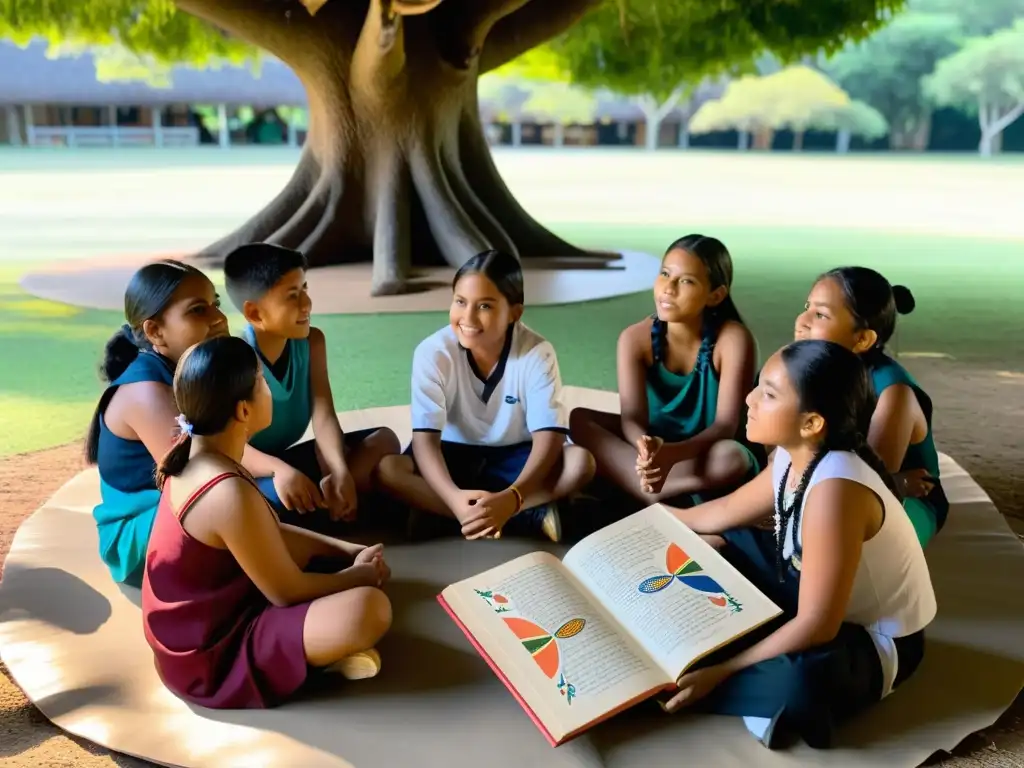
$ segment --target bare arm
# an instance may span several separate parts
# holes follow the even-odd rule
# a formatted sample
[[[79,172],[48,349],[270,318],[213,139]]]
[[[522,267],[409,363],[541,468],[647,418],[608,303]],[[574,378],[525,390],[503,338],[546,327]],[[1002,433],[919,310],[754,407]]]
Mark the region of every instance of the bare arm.
[[[541,488],[561,456],[566,439],[563,433],[552,430],[533,432],[531,451],[521,472],[514,484],[524,498],[528,496]]]
[[[674,516],[696,533],[705,535],[718,534],[731,529],[751,525],[762,520],[774,511],[774,490],[771,469],[767,469],[728,495],[694,507],[685,509],[672,509]]]
[[[154,460],[159,462],[172,446],[178,433],[176,419],[179,413],[171,387],[158,382],[139,382],[120,386],[107,410],[107,423],[109,428],[117,420],[137,436]]]
[[[868,443],[880,457],[891,474],[899,471],[912,438],[918,404],[912,389],[906,385],[900,384],[887,387],[879,398],[872,418],[868,436]]]
[[[241,465],[254,476],[258,478],[274,476],[285,463],[281,460],[260,451],[247,443],[244,450]]]
[[[765,639],[722,664],[726,671],[733,673],[779,655],[797,652],[829,642],[837,636],[844,619],[861,555],[864,540],[872,520],[880,511],[878,498],[866,486],[844,479],[829,479],[815,486],[808,494],[802,529],[803,549],[797,615]]]
[[[646,321],[629,327],[620,334],[617,346],[617,381],[619,389],[621,430],[625,440],[635,446],[641,437],[646,434],[649,426],[648,404],[646,392],[646,374],[645,345],[650,343],[650,322]]]
[[[314,557],[336,557],[340,556],[352,558],[362,550],[364,546],[333,538],[308,530],[285,524],[279,524],[282,536],[288,549],[296,563],[302,568]]]
[[[281,607],[311,600],[362,585],[352,568],[331,574],[304,573],[296,562],[286,542],[285,535],[262,495],[246,480],[233,478],[222,482],[210,490],[203,502],[211,510],[213,530],[256,586],[273,605]]]
[[[722,327],[715,349],[720,355],[719,388],[714,422],[701,432],[687,440],[676,443],[666,443],[661,450],[667,452],[673,464],[704,454],[718,441],[735,438],[738,432],[746,398],[753,386],[755,361],[755,350],[753,338],[748,329],[740,323],[731,322]]]
[[[411,404],[412,448],[417,467],[423,478],[434,491],[449,507],[453,506],[451,499],[459,490],[452,480],[441,450],[441,434],[447,422],[448,403],[445,388],[445,382],[451,371],[451,361],[445,354],[423,348],[422,344],[415,351],[412,365]]]
[[[329,377],[325,338],[322,332],[317,328],[311,328],[309,338],[310,366],[312,402],[312,426],[316,444],[328,469],[328,474],[341,475],[347,471],[343,447],[343,432],[336,413]]]
[[[459,490],[452,480],[441,450],[441,436],[439,432],[418,431],[413,433],[412,440],[413,453],[418,470],[426,482],[447,505],[453,506],[451,499]]]

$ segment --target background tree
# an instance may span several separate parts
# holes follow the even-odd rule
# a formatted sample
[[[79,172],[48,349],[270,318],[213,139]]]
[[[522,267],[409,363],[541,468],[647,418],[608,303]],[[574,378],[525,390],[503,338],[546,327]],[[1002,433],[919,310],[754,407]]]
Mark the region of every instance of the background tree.
[[[824,75],[808,67],[802,65],[787,68],[765,77],[745,76],[730,83],[721,99],[708,102],[697,111],[690,123],[691,132],[704,133],[720,130],[735,130],[755,133],[755,149],[770,149],[774,131],[788,129],[794,133],[793,150],[801,150],[803,133],[824,121],[824,116],[850,105],[850,100],[847,94]]]
[[[597,103],[594,95],[584,89],[562,82],[536,83],[523,107],[524,112],[534,117],[538,122],[553,125],[555,129],[555,146],[562,145],[564,137],[564,126],[575,124],[589,124],[594,123]]]
[[[1001,30],[987,37],[969,39],[963,49],[939,62],[934,73],[924,80],[925,93],[938,105],[960,107],[977,113],[981,132],[979,152],[986,157],[992,154],[996,140],[1004,130],[1024,113],[1024,18],[1013,27]]]
[[[914,12],[933,13],[954,15],[959,21],[965,36],[985,36],[1001,29],[1012,27],[1018,19],[1024,18],[1024,0],[910,0],[907,11]]]
[[[902,0],[764,0],[756,4],[730,0],[381,0],[308,0],[309,11],[294,0],[137,0],[0,0],[0,22],[24,38],[36,33],[58,39],[120,44],[136,52],[152,52],[163,60],[202,63],[238,53],[247,43],[267,51],[291,66],[308,91],[310,125],[300,161],[285,189],[247,223],[203,252],[213,262],[240,243],[263,240],[300,248],[313,266],[372,258],[374,294],[403,291],[414,257],[420,264],[459,264],[481,248],[500,247],[524,257],[582,253],[541,226],[520,207],[496,171],[478,116],[477,77],[570,30],[563,53],[582,37],[596,35],[595,62],[605,61],[605,84],[614,84],[620,68],[637,71],[637,63],[650,53],[641,30],[652,29],[672,41],[660,49],[682,60],[692,75],[674,81],[696,82],[705,74],[742,65],[766,50],[788,58],[824,47],[834,51],[847,37],[864,37],[884,23],[887,12],[902,7]],[[609,18],[617,22],[615,34],[636,53],[628,60],[603,55],[613,50]],[[575,79],[583,73],[583,66],[569,66]]]
[[[825,70],[854,98],[868,103],[884,115],[890,127],[890,148],[924,150],[928,145],[933,104],[922,93],[921,79],[931,73],[939,60],[959,49],[962,41],[962,29],[960,19],[952,13],[937,14],[909,10],[869,38],[848,46],[826,63]]]
[[[888,123],[880,112],[865,102],[853,100],[847,106],[822,111],[815,116],[813,127],[816,130],[836,132],[836,152],[843,153],[848,152],[852,136],[857,136],[870,141],[884,137],[889,131]]]

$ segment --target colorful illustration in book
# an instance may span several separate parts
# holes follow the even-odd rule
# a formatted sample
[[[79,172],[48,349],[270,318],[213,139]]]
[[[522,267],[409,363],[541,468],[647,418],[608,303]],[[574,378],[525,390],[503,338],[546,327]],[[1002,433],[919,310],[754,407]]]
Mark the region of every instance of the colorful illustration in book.
[[[586,626],[586,619],[578,617],[566,621],[554,632],[548,631],[531,620],[517,616],[506,615],[501,617],[505,624],[519,640],[543,673],[552,680],[557,680],[556,686],[569,705],[577,694],[575,686],[566,679],[562,666],[562,656],[558,641],[568,640],[580,634]],[[502,594],[489,589],[475,589],[476,594],[482,598],[495,612],[501,614],[518,613],[508,595]]]
[[[561,670],[561,654],[557,640],[564,640],[574,637],[583,631],[587,621],[581,618],[575,618],[565,623],[553,633],[546,630],[529,620],[513,617],[504,617],[503,621],[531,655],[538,666],[545,675],[552,679],[558,678],[558,688],[569,704],[576,694],[575,687],[567,682]]]
[[[483,590],[475,589],[474,591],[494,609],[496,613],[505,613],[510,611],[511,607],[509,599],[503,595],[494,593],[492,590]]]
[[[665,589],[677,580],[684,585],[705,595],[712,604],[720,608],[727,608],[734,613],[742,611],[742,605],[719,585],[717,581],[705,574],[701,565],[675,544],[670,544],[666,551],[666,562],[665,566],[667,573],[647,578],[639,584],[638,591],[644,594],[653,594]]]

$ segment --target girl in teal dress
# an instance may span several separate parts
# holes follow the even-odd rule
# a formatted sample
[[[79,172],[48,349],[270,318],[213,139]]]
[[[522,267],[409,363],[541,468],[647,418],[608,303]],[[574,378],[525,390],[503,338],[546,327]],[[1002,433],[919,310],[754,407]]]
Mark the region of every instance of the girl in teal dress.
[[[125,324],[107,343],[100,371],[107,385],[94,413],[86,444],[86,460],[99,469],[101,502],[92,511],[98,530],[100,556],[116,582],[140,586],[147,547],[160,495],[155,482],[156,463],[172,446],[177,434],[177,409],[171,388],[176,362],[188,347],[205,339],[228,334],[228,325],[212,282],[200,270],[176,261],[166,260],[145,265],[134,274],[125,292]]]
[[[862,267],[844,267],[831,270],[820,276],[812,288],[803,312],[796,318],[795,339],[818,339],[836,342],[861,355],[868,366],[878,400],[867,439],[895,478],[904,499],[903,504],[923,546],[943,527],[948,513],[949,505],[940,481],[938,454],[932,434],[933,402],[911,374],[885,352],[885,347],[894,332],[897,314],[909,314],[916,306],[910,290],[900,285],[893,286],[877,271]]]
[[[696,234],[677,239],[666,252],[654,288],[655,313],[621,332],[617,348],[618,383],[621,415],[577,407],[570,415],[571,440],[593,453],[599,474],[642,503],[670,500],[687,506],[706,496],[724,493],[757,474],[764,463],[745,442],[745,398],[754,386],[755,341],[741,318],[730,295],[733,269],[731,257],[721,240]]]

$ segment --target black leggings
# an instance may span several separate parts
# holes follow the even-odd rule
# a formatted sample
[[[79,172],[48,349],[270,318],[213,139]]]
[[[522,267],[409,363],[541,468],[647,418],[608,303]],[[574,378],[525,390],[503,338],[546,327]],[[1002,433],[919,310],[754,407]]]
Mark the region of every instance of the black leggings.
[[[830,748],[837,726],[880,700],[883,683],[883,671],[877,650],[868,632],[860,625],[844,623],[833,641],[804,651],[777,656],[746,668],[730,677],[696,706],[700,711],[716,714],[770,718],[778,717],[778,725],[815,748]],[[776,576],[774,532],[748,528],[728,532],[725,536],[727,543],[721,552],[726,559],[784,611],[780,617],[704,659],[699,666],[714,665],[757,643],[796,615],[800,575],[790,566],[782,584]],[[922,631],[896,641],[899,664],[898,685],[916,669],[923,655],[924,636]]]

